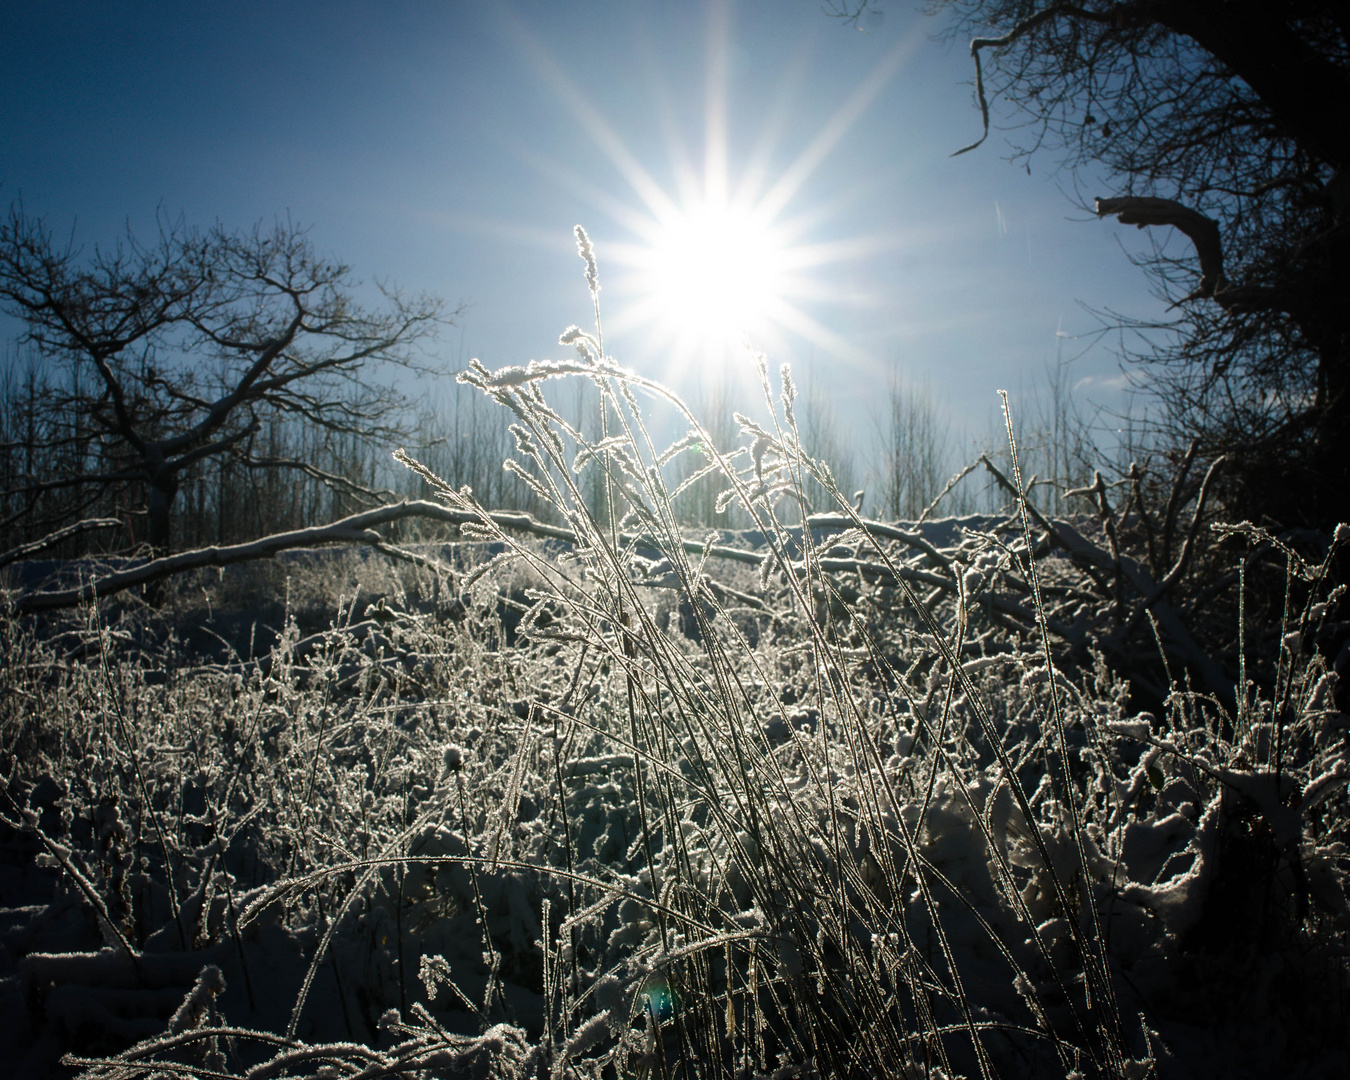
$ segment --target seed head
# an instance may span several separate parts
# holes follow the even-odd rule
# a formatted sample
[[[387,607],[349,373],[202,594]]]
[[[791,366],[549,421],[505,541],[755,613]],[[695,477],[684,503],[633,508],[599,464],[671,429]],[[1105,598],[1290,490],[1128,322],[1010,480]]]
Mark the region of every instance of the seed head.
[[[579,223],[573,228],[576,239],[579,253],[586,264],[586,278],[589,290],[594,294],[598,292],[598,270],[593,247],[586,232]]]

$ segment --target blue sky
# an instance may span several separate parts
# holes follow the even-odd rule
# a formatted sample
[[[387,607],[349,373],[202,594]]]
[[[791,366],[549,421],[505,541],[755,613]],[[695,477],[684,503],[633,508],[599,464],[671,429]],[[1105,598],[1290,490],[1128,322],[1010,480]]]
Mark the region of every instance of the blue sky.
[[[979,133],[965,48],[933,40],[941,25],[896,2],[865,34],[826,16],[817,0],[705,2],[386,3],[3,4],[0,16],[0,194],[87,246],[112,241],[126,225],[147,236],[159,207],[192,223],[243,227],[285,215],[310,227],[314,242],[368,280],[387,279],[468,307],[438,348],[448,368],[471,355],[492,366],[561,354],[556,335],[590,311],[570,228],[584,223],[599,252],[608,349],[620,362],[692,390],[726,359],[674,337],[669,316],[642,324],[634,312],[653,306],[640,272],[657,212],[697,202],[720,177],[751,206],[769,208],[797,273],[786,319],[766,323],[752,343],[826,387],[861,441],[890,367],[935,387],[956,424],[982,428],[997,410],[996,388],[1030,384],[1057,355],[1076,355],[1095,324],[1079,303],[1150,317],[1160,312],[1122,249],[1139,242],[1112,223],[1091,220],[1066,197],[1074,182],[1048,159],[1025,172],[997,132],[975,153],[949,156]],[[1117,405],[1118,363],[1105,343],[1075,361],[1072,379],[1094,401]]]

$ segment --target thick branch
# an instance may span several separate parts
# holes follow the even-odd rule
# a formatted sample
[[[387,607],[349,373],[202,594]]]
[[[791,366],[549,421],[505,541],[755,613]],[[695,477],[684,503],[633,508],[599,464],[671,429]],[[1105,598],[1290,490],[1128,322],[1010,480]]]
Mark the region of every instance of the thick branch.
[[[258,433],[263,425],[255,416],[248,425],[215,441],[204,444],[167,462],[168,467],[175,473],[181,473],[203,459],[223,453],[239,443]]]
[[[368,544],[382,549],[388,545],[373,527],[408,518],[425,518],[451,524],[481,523],[483,515],[469,511],[455,510],[428,501],[410,500],[349,516],[334,523],[276,534],[243,544],[199,549],[161,558],[105,575],[76,588],[32,593],[18,597],[12,606],[16,614],[69,608],[186,571],[209,566],[222,566],[269,557],[289,549],[335,543]],[[527,513],[496,512],[485,515],[502,528],[518,529],[553,538],[573,541],[575,535],[569,530],[543,524]]]
[[[274,535],[239,545],[205,548],[160,558],[107,575],[74,588],[31,593],[15,598],[12,609],[19,614],[68,608],[208,565],[219,567],[273,556],[287,550],[337,543],[366,544],[396,555],[413,556],[389,545],[373,527],[410,518],[423,518],[450,524],[482,524],[486,520],[499,527],[576,544],[578,538],[572,530],[544,523],[524,512],[458,510],[424,500],[408,500],[355,514],[334,523]],[[830,573],[857,573],[869,581],[902,578],[955,594],[959,589],[954,578],[902,565],[894,566],[851,558],[821,558],[819,568]],[[687,554],[761,565],[766,553],[684,539],[681,546]],[[924,538],[878,521],[862,520],[863,528],[943,558]],[[987,602],[998,611],[1031,626],[1033,615],[1012,599],[992,596]],[[618,538],[623,545],[663,547],[657,538],[625,533]],[[809,524],[819,527],[857,523],[836,515],[816,515]],[[1050,629],[1067,640],[1081,645],[1081,634],[1053,620]],[[710,583],[713,594],[724,593],[743,601],[748,599]]]
[[[159,441],[158,447],[163,454],[170,455],[191,447],[210,437],[211,433],[223,425],[242,402],[261,395],[250,393],[250,389],[281,353],[292,343],[301,326],[303,313],[298,313],[279,337],[260,344],[259,356],[240,378],[233,389],[210,406],[205,416],[195,425],[179,435]]]
[[[1218,223],[1195,210],[1171,199],[1139,196],[1127,196],[1115,198],[1096,198],[1095,203],[1098,217],[1115,216],[1121,223],[1142,229],[1153,226],[1173,226],[1189,238],[1194,246],[1201,265],[1201,279],[1198,287],[1177,303],[1203,298],[1215,300],[1225,310],[1260,308],[1289,311],[1285,291],[1259,286],[1233,286],[1224,276],[1222,243]]]
[[[1175,227],[1192,241],[1201,265],[1200,287],[1186,299],[1202,297],[1211,298],[1228,287],[1223,271],[1223,253],[1218,223],[1195,210],[1170,199],[1151,197],[1128,196],[1117,198],[1096,198],[1095,203],[1098,216],[1116,216],[1121,223],[1141,228],[1163,225]]]

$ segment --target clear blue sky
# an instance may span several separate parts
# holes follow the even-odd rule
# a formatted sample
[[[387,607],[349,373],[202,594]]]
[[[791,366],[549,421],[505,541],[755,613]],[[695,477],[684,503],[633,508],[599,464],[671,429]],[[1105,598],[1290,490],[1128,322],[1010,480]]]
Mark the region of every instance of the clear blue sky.
[[[797,272],[786,311],[755,338],[774,364],[792,361],[803,381],[809,363],[861,438],[890,366],[936,387],[955,418],[981,428],[996,409],[995,389],[1033,381],[1046,363],[1096,325],[1079,302],[1144,316],[1159,312],[1121,248],[1139,242],[1112,223],[1089,220],[1064,195],[1072,180],[1046,162],[1014,167],[998,132],[975,153],[949,156],[979,133],[965,48],[933,40],[939,25],[898,0],[864,33],[826,16],[817,0],[368,3],[8,3],[0,5],[0,194],[88,246],[113,240],[124,226],[148,235],[158,206],[193,223],[242,227],[283,215],[310,226],[314,242],[368,280],[386,279],[469,306],[438,348],[448,367],[471,355],[492,366],[561,354],[556,335],[590,311],[570,228],[583,222],[599,252],[609,350],[620,362],[691,388],[709,371],[664,318],[642,324],[635,315],[651,282],[639,272],[658,206],[679,210],[720,176],[773,216]],[[1091,397],[1115,405],[1116,360],[1102,344],[1075,363],[1074,378]]]

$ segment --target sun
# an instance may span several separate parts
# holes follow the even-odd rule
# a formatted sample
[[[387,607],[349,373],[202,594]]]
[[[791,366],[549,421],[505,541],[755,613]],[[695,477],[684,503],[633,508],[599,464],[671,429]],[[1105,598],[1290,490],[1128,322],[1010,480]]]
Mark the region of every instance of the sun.
[[[821,237],[819,228],[839,207],[801,205],[803,187],[922,41],[921,34],[908,35],[894,45],[787,164],[775,164],[775,137],[731,139],[728,95],[730,35],[726,5],[710,6],[703,153],[689,153],[672,128],[668,154],[675,173],[661,182],[578,89],[564,66],[521,26],[520,41],[556,98],[562,101],[637,198],[631,200],[574,172],[569,161],[535,160],[550,176],[565,176],[619,228],[612,233],[585,222],[599,254],[606,345],[646,363],[658,363],[667,382],[725,372],[747,350],[781,357],[809,352],[865,367],[871,356],[829,326],[820,314],[833,306],[860,302],[831,267],[899,246],[900,238],[887,236]],[[749,155],[734,156],[731,147],[752,146]]]
[[[790,242],[762,210],[721,200],[699,198],[669,213],[650,230],[647,245],[635,261],[633,286],[646,313],[676,338],[676,348],[716,350],[762,336],[784,305],[790,288]]]

